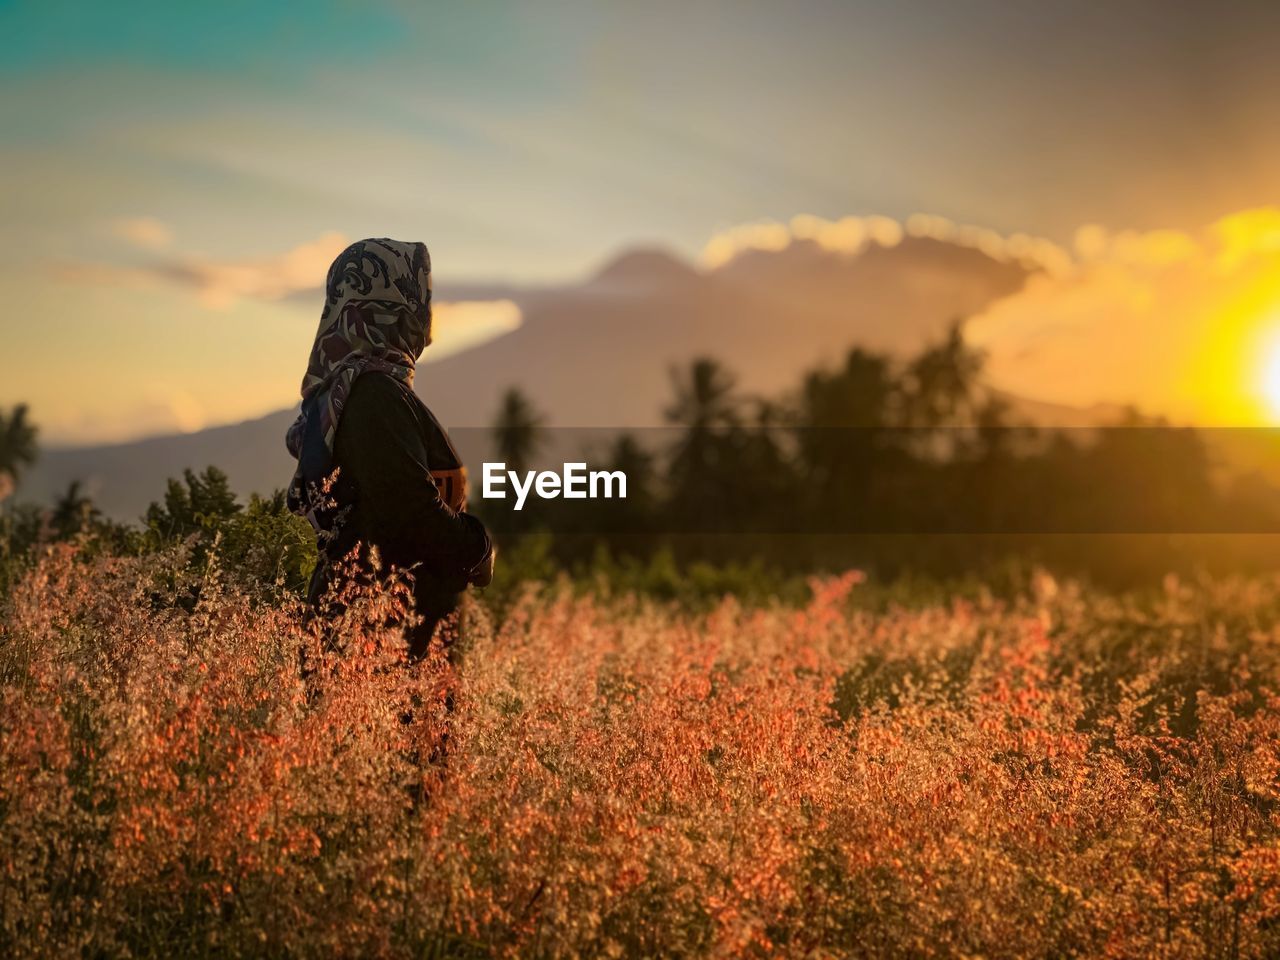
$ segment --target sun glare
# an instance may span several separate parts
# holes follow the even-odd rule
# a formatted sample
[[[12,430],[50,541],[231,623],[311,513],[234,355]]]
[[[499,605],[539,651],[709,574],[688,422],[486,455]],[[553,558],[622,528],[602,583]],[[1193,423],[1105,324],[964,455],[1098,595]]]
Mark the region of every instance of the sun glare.
[[[1273,420],[1280,421],[1280,337],[1276,337],[1272,341],[1265,357],[1262,372],[1263,381],[1261,386],[1268,412]]]
[[[1204,425],[1227,426],[1280,426],[1280,276],[1266,273],[1242,284],[1228,295],[1208,303],[1204,312],[1207,336],[1198,344],[1192,383],[1200,399],[1196,420]]]

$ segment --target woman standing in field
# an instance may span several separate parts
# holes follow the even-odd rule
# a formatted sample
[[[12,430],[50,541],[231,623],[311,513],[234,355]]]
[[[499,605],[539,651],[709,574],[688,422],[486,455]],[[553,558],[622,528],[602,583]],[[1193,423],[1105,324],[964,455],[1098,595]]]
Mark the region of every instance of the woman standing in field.
[[[416,362],[432,337],[430,256],[424,243],[368,238],[344,249],[329,269],[324,307],[302,387],[302,409],[287,434],[287,447],[299,464],[289,488],[289,507],[312,522],[320,554],[308,597],[316,605],[339,575],[340,564],[355,552],[357,568],[370,569],[370,549],[375,547],[383,564],[410,573],[415,611],[423,619],[408,634],[410,657],[424,656],[437,625],[453,611],[468,584],[487,585],[492,577],[495,550],[480,520],[465,512],[465,470],[445,431],[412,389]]]

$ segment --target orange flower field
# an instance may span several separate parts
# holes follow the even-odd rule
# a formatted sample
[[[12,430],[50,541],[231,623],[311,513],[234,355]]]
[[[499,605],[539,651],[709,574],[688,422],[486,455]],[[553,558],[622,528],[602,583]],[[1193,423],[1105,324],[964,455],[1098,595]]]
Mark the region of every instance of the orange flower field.
[[[399,660],[396,589],[352,596],[329,643],[290,601],[265,602],[214,569],[190,574],[179,557],[91,558],[57,546],[15,587],[0,630],[0,953],[6,956],[626,956],[1267,957],[1280,952],[1280,581],[1168,582],[1158,595],[1124,600],[1039,576],[1016,603],[982,597],[905,610],[861,601],[858,575],[816,581],[807,607],[746,609],[730,597],[706,614],[640,600],[533,588],[499,617],[482,599],[469,605],[451,651],[409,668]]]

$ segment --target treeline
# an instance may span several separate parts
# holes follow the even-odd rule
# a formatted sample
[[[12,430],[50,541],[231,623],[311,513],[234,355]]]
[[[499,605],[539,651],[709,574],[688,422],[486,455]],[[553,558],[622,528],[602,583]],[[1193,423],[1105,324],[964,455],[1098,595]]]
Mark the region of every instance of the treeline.
[[[30,503],[0,504],[0,599],[29,565],[34,548],[61,542],[78,542],[86,558],[98,555],[140,555],[177,547],[186,551],[193,574],[217,565],[228,567],[241,580],[258,585],[263,595],[303,592],[318,556],[310,525],[288,511],[283,490],[264,497],[253,493],[243,502],[231,488],[227,475],[212,465],[198,473],[188,468],[181,479],[169,478],[162,499],[152,502],[138,523],[124,523],[105,517],[76,481],[47,508]]]
[[[131,556],[176,547],[186,550],[193,571],[207,570],[211,564],[228,564],[241,579],[257,585],[264,593],[301,592],[315,564],[316,549],[310,526],[287,510],[282,489],[266,498],[253,493],[246,503],[234,493],[224,472],[211,466],[200,472],[187,469],[179,479],[169,478],[163,497],[154,501],[136,524],[127,524],[105,517],[78,481],[72,481],[50,506],[15,501],[13,494],[22,476],[38,457],[37,431],[23,405],[0,413],[0,600],[27,569],[37,547],[76,540],[85,556]]]
[[[945,337],[904,362],[854,347],[835,366],[809,371],[786,396],[756,397],[739,392],[733,373],[708,357],[673,371],[667,431],[624,432],[614,437],[604,464],[628,477],[628,501],[550,501],[521,516],[486,501],[480,508],[495,527],[509,532],[552,531],[562,559],[582,558],[605,544],[613,555],[644,556],[663,548],[686,560],[764,559],[784,570],[861,566],[893,577],[912,572],[952,577],[1003,564],[1049,564],[1106,580],[1145,578],[1172,570],[1257,568],[1274,564],[1280,521],[1277,493],[1257,478],[1223,477],[1204,433],[1126,412],[1113,423],[1088,428],[1046,429],[1022,424],[1006,398],[982,385],[983,356],[966,343],[958,324]],[[513,391],[506,399],[494,434],[499,456],[522,469],[558,440],[526,399]]]

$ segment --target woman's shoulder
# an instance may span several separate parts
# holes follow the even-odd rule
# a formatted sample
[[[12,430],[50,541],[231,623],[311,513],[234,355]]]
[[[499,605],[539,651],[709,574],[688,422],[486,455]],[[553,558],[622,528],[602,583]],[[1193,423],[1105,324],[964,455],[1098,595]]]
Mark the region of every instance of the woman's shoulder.
[[[359,376],[352,385],[339,426],[339,440],[344,433],[375,434],[391,429],[420,437],[427,451],[429,463],[441,465],[442,469],[459,465],[461,460],[442,426],[411,386],[393,376],[381,372],[367,371]],[[342,429],[343,423],[349,424],[348,432]]]
[[[358,392],[366,395],[387,396],[413,396],[412,388],[407,385],[403,380],[384,372],[376,370],[366,370],[357,376],[351,388],[351,396],[354,397]]]
[[[339,434],[352,431],[364,432],[375,425],[420,423],[422,419],[421,406],[411,388],[395,378],[384,373],[369,371],[360,374],[353,382],[343,405],[339,427]],[[342,429],[345,424],[348,430]]]
[[[346,403],[348,408],[375,408],[404,405],[416,411],[421,403],[410,386],[393,376],[377,371],[366,371],[358,376],[353,383]]]
[[[434,415],[410,385],[392,375],[375,371],[367,371],[358,376],[352,385],[344,411],[358,411],[355,419],[391,415],[415,420],[423,430],[430,432],[444,432]]]

